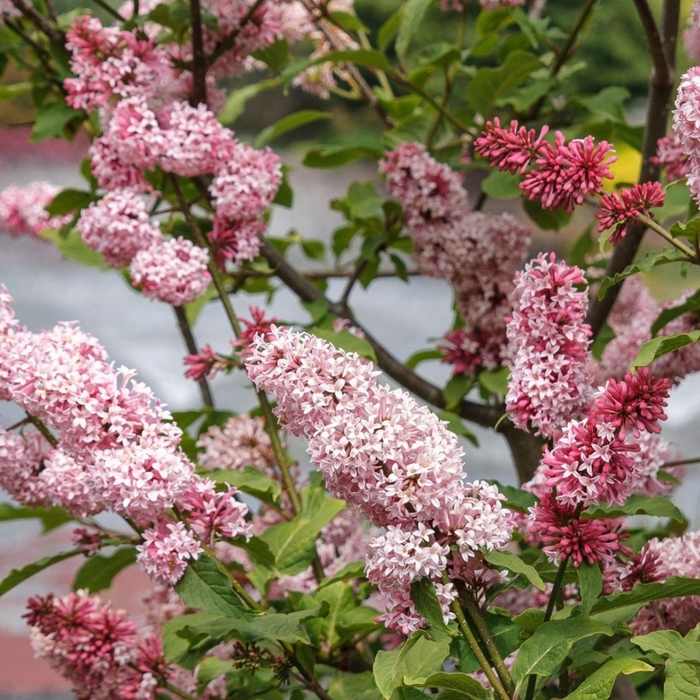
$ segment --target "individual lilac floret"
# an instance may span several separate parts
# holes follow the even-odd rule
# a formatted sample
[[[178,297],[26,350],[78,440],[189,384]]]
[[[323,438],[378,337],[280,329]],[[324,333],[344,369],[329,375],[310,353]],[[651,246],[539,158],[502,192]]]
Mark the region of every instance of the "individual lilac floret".
[[[569,267],[563,262],[557,263],[555,254],[541,254],[516,276],[515,308],[506,328],[512,362],[506,405],[511,420],[521,429],[534,428],[536,434],[552,437],[566,422],[580,413],[590,398],[592,381],[588,370],[589,356],[590,328],[584,321],[588,303],[586,291],[576,289],[577,285],[585,285],[584,273],[577,267]]]
[[[180,307],[197,299],[205,293],[211,280],[211,276],[208,270],[209,254],[206,250],[193,244],[188,240],[181,237],[165,239],[138,252],[131,262],[130,271],[133,285],[141,289],[145,297],[159,300]]]

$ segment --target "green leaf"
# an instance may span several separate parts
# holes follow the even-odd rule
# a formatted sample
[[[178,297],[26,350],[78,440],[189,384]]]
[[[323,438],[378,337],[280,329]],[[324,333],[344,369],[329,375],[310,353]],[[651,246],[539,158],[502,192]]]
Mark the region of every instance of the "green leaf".
[[[233,615],[237,611],[241,612],[245,609],[238,596],[234,593],[229,576],[221,569],[217,560],[207,555],[201,555],[197,560],[191,561],[182,577],[175,586],[175,590],[187,606],[214,615]]]
[[[646,515],[673,519],[678,522],[685,523],[685,518],[680,510],[669,498],[661,496],[649,497],[637,494],[628,497],[624,505],[607,505],[594,507],[582,513],[584,519],[597,519],[605,517],[618,517],[623,516]]]
[[[361,159],[366,158],[377,161],[383,156],[383,151],[376,148],[365,146],[313,146],[306,154],[302,162],[306,167],[319,168],[331,168],[346,164]]]
[[[288,61],[290,55],[288,42],[284,38],[276,40],[273,44],[264,47],[253,52],[253,57],[265,63],[272,72],[277,72],[281,70]]]
[[[484,194],[497,199],[515,199],[521,197],[523,193],[519,186],[521,178],[504,171],[493,169],[489,174],[481,183],[481,189]]]
[[[617,273],[614,277],[605,277],[601,282],[598,291],[598,298],[602,299],[609,288],[621,282],[628,277],[639,272],[647,272],[657,266],[685,259],[684,254],[675,248],[665,248],[660,251],[653,251],[648,253],[636,262],[626,267],[621,273]]]
[[[333,11],[329,13],[330,20],[346,32],[360,31],[369,32],[369,28],[354,14],[341,11]]]
[[[93,195],[89,192],[67,188],[58,193],[46,208],[47,212],[52,216],[56,216],[68,214],[75,212],[88,206],[94,199]]]
[[[326,340],[336,347],[350,353],[357,353],[359,356],[369,360],[376,364],[377,360],[374,349],[370,343],[364,338],[360,338],[349,331],[345,329],[338,331],[317,327],[313,327],[310,332],[322,339]]]
[[[419,631],[415,633],[397,648],[390,652],[378,651],[375,660],[373,670],[375,682],[383,697],[388,700],[392,697],[393,692],[404,685],[410,685],[417,679],[426,678],[434,673],[442,670],[442,665],[449,652],[449,642],[447,638],[440,641],[431,641],[426,638],[424,633]]]
[[[72,228],[64,239],[57,230],[48,230],[42,231],[40,235],[44,239],[52,242],[63,256],[75,260],[80,263],[87,266],[97,267],[103,269],[108,269],[104,263],[102,255],[85,244],[82,240],[78,231]]]
[[[311,563],[315,555],[315,542],[321,529],[336,515],[347,507],[344,502],[327,496],[322,488],[309,487],[302,490],[302,511],[291,520],[270,527],[259,537],[269,545],[277,571],[282,574],[295,575],[307,568]]]
[[[9,573],[0,583],[0,596],[1,596],[31,577],[57,563],[82,553],[79,549],[76,549],[45,557],[38,560],[19,569],[12,569]]]
[[[207,477],[218,483],[227,483],[267,504],[272,505],[278,504],[281,493],[281,486],[279,482],[266,476],[253,467],[246,467],[242,470],[215,470],[207,473]]]
[[[673,576],[668,578],[662,583],[636,584],[631,591],[623,591],[614,593],[597,600],[592,609],[591,614],[603,613],[608,611],[617,610],[637,605],[641,606],[655,600],[693,595],[700,595],[700,579],[677,577]]]
[[[664,700],[696,700],[700,695],[700,644],[697,640],[698,626],[687,634],[684,639],[676,630],[664,630],[655,632],[642,636],[632,637],[632,642],[647,652],[651,651],[667,659],[666,664],[666,679],[664,685]]]
[[[427,10],[432,3],[432,0],[407,0],[404,4],[403,11],[399,25],[395,47],[397,56],[403,61],[406,55],[411,40],[423,27],[423,19]]]
[[[584,615],[588,615],[595,602],[601,594],[603,582],[601,570],[597,564],[590,565],[586,563],[582,563],[577,570],[579,585],[582,601],[581,608]]]
[[[384,51],[393,38],[397,35],[399,27],[401,24],[404,10],[404,6],[402,3],[398,8],[384,23],[380,28],[377,37],[377,43],[380,49]]]
[[[447,626],[444,621],[441,605],[438,599],[434,583],[429,579],[425,577],[413,582],[410,587],[410,596],[418,613],[424,617],[429,625],[430,636],[436,641],[452,636]]]
[[[77,572],[73,585],[73,591],[86,589],[93,593],[109,588],[115,576],[124,569],[136,561],[137,551],[135,547],[128,547],[117,550],[112,556],[97,555],[90,557],[87,561]]]
[[[71,522],[74,518],[61,508],[57,507],[46,508],[42,507],[17,506],[9,503],[0,503],[0,522],[21,519],[39,519],[42,523],[42,533],[48,532],[68,522]]]
[[[527,199],[523,199],[523,208],[532,221],[545,230],[557,231],[567,225],[571,219],[572,214],[567,212],[560,208],[554,209],[543,209],[539,203]]]
[[[319,585],[319,590],[329,585],[331,585],[339,581],[345,581],[351,579],[365,579],[365,560],[360,561],[351,562],[343,567],[329,579],[324,579]]]
[[[348,207],[350,219],[367,219],[377,216],[383,199],[377,194],[375,184],[369,180],[364,182],[354,182],[349,186],[346,200]]]
[[[328,687],[328,693],[333,700],[357,700],[361,696],[363,700],[381,700],[382,696],[375,684],[372,672],[367,671],[349,675],[345,675],[338,671],[330,681]]]
[[[501,493],[506,496],[506,500],[504,504],[507,508],[516,510],[523,513],[527,513],[529,509],[537,503],[537,497],[530,492],[508,485],[503,485],[493,480],[489,480],[490,483],[497,485]]]
[[[543,624],[535,631],[533,635],[522,644],[512,670],[513,681],[520,683],[523,679],[532,674],[548,678],[555,674],[575,643],[582,639],[593,636],[602,635],[611,636],[614,632],[612,628],[590,619],[583,619],[579,617],[563,620],[552,620]]]
[[[655,338],[643,344],[631,364],[631,369],[634,370],[638,368],[647,366],[657,358],[679,349],[688,345],[696,343],[700,338],[700,331],[693,331],[689,333],[681,333],[669,336],[664,336]]]
[[[608,661],[586,678],[574,692],[566,696],[566,700],[607,700],[611,695],[612,688],[618,675],[622,674],[627,675],[639,672],[653,671],[653,667],[637,659],[625,658],[617,658]]]
[[[230,92],[225,104],[219,114],[219,119],[224,125],[231,126],[242,115],[245,110],[247,102],[261,93],[281,85],[281,78],[273,78],[252,84]]]
[[[405,364],[409,369],[414,370],[417,366],[423,362],[433,360],[440,360],[443,356],[439,350],[433,349],[419,351],[413,354],[406,360]]]
[[[530,53],[525,51],[516,50],[509,53],[506,59],[499,68],[482,68],[478,70],[468,89],[467,97],[470,107],[475,111],[487,115],[492,113],[494,104],[524,82],[532,73],[541,67],[540,60]]]
[[[481,386],[491,393],[500,396],[505,396],[508,390],[509,370],[506,366],[493,370],[481,372],[478,376],[478,380]]]
[[[626,119],[624,104],[630,97],[630,92],[624,87],[612,86],[614,87],[606,87],[597,94],[592,96],[577,96],[573,101],[579,104],[585,108],[595,116],[600,117],[605,117],[623,121]]]
[[[31,91],[33,87],[32,83],[28,82],[19,82],[11,85],[4,85],[0,86],[0,101],[5,101],[13,99],[18,96]]]
[[[290,114],[260,132],[254,143],[256,148],[261,148],[267,145],[273,140],[290,131],[310,123],[324,119],[329,119],[333,116],[330,112],[308,109]]]
[[[51,138],[60,136],[71,121],[85,119],[85,112],[81,110],[76,110],[70,107],[63,102],[58,102],[49,105],[40,107],[37,112],[30,140],[33,142],[40,142]]]
[[[325,253],[325,245],[322,241],[306,239],[301,240],[302,251],[306,257],[312,260],[323,260]]]
[[[196,675],[197,681],[203,685],[206,685],[216,678],[222,675],[232,674],[238,672],[238,669],[232,660],[223,660],[213,656],[203,659],[196,669]]]
[[[166,661],[177,663],[188,670],[194,670],[203,655],[210,649],[224,639],[226,631],[215,628],[215,622],[226,618],[206,613],[196,613],[178,616],[166,621],[162,634],[163,650]],[[222,635],[217,637],[211,636],[219,632]]]
[[[656,336],[661,329],[671,321],[686,313],[700,309],[700,290],[698,290],[689,297],[681,304],[663,310],[651,326],[651,330],[652,336]]]
[[[473,383],[472,378],[465,375],[457,375],[449,380],[443,392],[447,410],[452,410],[456,408],[469,391]]]
[[[526,563],[518,556],[506,550],[500,551],[494,550],[484,552],[483,555],[487,562],[499,569],[505,569],[513,573],[522,575],[533,585],[542,591],[546,589],[545,584],[540,575],[534,567]]]
[[[455,700],[490,700],[492,696],[491,692],[483,687],[480,683],[466,673],[456,672],[447,673],[443,672],[437,672],[425,678],[413,680],[410,685],[425,688],[436,688],[447,689],[453,693],[449,696]]]

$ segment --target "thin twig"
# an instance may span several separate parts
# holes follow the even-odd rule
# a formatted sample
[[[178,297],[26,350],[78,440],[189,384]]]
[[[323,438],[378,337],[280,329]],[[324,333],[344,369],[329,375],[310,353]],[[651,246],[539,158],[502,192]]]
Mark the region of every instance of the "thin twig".
[[[680,0],[666,0],[663,5],[660,37],[670,71],[665,80],[652,69],[650,77],[650,87],[642,151],[642,164],[638,183],[658,181],[660,169],[654,160],[658,140],[666,135],[666,131],[673,85],[673,72],[675,68],[675,47],[679,24]],[[627,267],[634,260],[646,230],[645,224],[632,222],[629,226],[625,237],[616,248],[606,268],[606,276],[613,277]],[[621,284],[617,284],[608,289],[602,300],[592,297],[586,320],[595,338],[604,325],[621,288]]]
[[[697,263],[699,262],[694,251],[679,240],[675,238],[659,224],[653,219],[638,212],[636,218],[650,229],[652,230],[677,249],[682,252],[687,256],[689,262]]]
[[[27,414],[28,419],[54,448],[58,446],[58,441],[55,436],[51,433],[45,424],[38,418],[28,413]]]
[[[647,44],[653,63],[653,70],[655,71],[656,77],[661,83],[673,82],[673,68],[669,61],[660,31],[647,0],[633,0],[639,18],[645,33],[647,40]]]
[[[187,318],[185,309],[181,306],[173,306],[180,331],[188,351],[192,355],[198,354],[199,350],[190,324]],[[203,405],[208,408],[214,408],[214,403],[210,388],[206,377],[202,376],[198,381],[202,398]]]
[[[65,44],[65,35],[44,18],[32,5],[24,0],[11,0],[12,4],[17,8],[24,17],[34,24],[34,26],[47,36],[51,42],[63,48]]]
[[[206,76],[208,67],[204,52],[202,22],[200,0],[190,0],[190,17],[192,44],[192,61],[193,89],[191,99],[192,106],[196,107],[200,104],[207,104],[207,93]]]
[[[220,41],[207,59],[207,64],[210,68],[219,57],[234,46],[236,40],[243,29],[251,20],[259,8],[266,0],[256,0],[249,8],[241,19],[237,27],[229,34]]]

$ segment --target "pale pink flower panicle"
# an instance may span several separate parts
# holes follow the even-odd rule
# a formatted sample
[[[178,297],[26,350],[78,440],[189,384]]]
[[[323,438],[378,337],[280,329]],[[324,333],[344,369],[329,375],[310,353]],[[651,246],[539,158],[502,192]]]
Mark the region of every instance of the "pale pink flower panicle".
[[[456,212],[465,211],[467,207],[467,194],[462,184],[463,177],[448,166],[435,160],[421,143],[407,142],[399,146],[393,151],[386,153],[379,165],[379,172],[385,175],[386,185],[391,196],[399,201],[403,208],[406,225],[412,227],[437,220],[449,220]]]
[[[586,283],[583,273],[578,267],[569,267],[563,262],[557,263],[554,253],[549,255],[541,254],[516,276],[514,309],[506,330],[509,343],[509,355],[513,358],[506,402],[507,411],[514,424],[522,429],[532,426],[536,433],[551,437],[569,420],[581,412],[590,398],[591,388],[588,347],[590,340],[590,328],[585,322],[588,301],[586,291],[576,288]]]
[[[42,231],[52,229],[59,229],[70,220],[71,216],[50,216],[46,208],[60,191],[60,187],[44,182],[34,182],[24,186],[11,185],[0,192],[0,232],[4,232],[14,236],[26,235],[39,237]]]
[[[661,138],[657,142],[657,155],[654,160],[666,171],[666,177],[670,181],[685,179],[689,172],[690,167],[688,154],[683,150],[683,144],[676,134]]]
[[[119,188],[107,193],[103,198],[90,204],[88,208],[82,211],[76,226],[86,244],[103,255],[107,264],[112,267],[128,266],[139,251],[163,240],[163,236],[158,226],[150,220],[150,216],[144,200],[137,192],[131,189]]]
[[[157,523],[155,527],[146,529],[142,534],[143,544],[137,546],[138,554],[137,561],[145,572],[155,581],[165,585],[174,585],[183,575],[189,561],[197,559],[203,550],[199,542],[183,523],[164,519]]]
[[[186,239],[179,237],[156,242],[150,246],[139,251],[134,257],[129,268],[133,286],[140,288],[146,298],[156,299],[177,306],[181,306],[196,300],[206,292],[211,280],[211,276],[208,270],[209,255],[208,251],[195,245]]]

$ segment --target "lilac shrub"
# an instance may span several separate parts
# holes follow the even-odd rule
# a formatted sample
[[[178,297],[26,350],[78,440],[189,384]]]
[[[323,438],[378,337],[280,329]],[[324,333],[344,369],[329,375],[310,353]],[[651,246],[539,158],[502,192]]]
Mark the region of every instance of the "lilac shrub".
[[[684,377],[700,369],[700,293],[690,286],[669,302],[651,294],[648,275],[685,275],[700,264],[698,66],[691,65],[675,86],[676,40],[683,33],[688,61],[698,62],[699,3],[681,27],[679,0],[664,0],[661,15],[643,0],[629,4],[641,21],[651,63],[647,117],[642,128],[628,123],[624,89],[611,85],[594,95],[576,94],[568,76],[589,68],[578,61],[597,1],[583,3],[572,26],[559,26],[544,2],[515,0],[395,2],[378,28],[362,3],[349,0],[130,1],[58,14],[50,0],[0,0],[0,71],[11,66],[2,100],[26,91],[34,102],[34,141],[85,135],[90,142],[80,190],[39,182],[0,191],[0,229],[7,234],[48,240],[76,262],[98,262],[149,301],[172,306],[183,338],[183,366],[169,369],[198,384],[202,405],[172,413],[130,368],[115,366],[98,340],[70,321],[33,333],[14,316],[12,293],[0,284],[0,401],[16,404],[24,417],[0,428],[0,485],[12,500],[0,509],[1,519],[38,518],[72,527],[73,549],[2,574],[0,596],[58,560],[76,560],[75,589],[30,598],[26,615],[33,650],[68,680],[79,700],[222,700],[229,698],[478,699],[696,697],[700,689],[700,558],[697,535],[669,496],[698,456],[677,454],[662,432],[670,394]],[[270,216],[294,199],[281,139],[324,118],[329,128],[300,156],[304,167],[337,168],[364,158],[375,172],[329,204],[343,219],[334,231],[269,232]],[[421,276],[439,279],[452,293],[452,321],[439,338],[425,339],[422,319],[404,307],[396,310],[422,348],[409,358],[395,358],[385,331],[374,334],[354,308],[358,284],[381,306],[385,276],[413,284]],[[462,442],[474,424],[504,438],[518,486],[467,477],[480,466]],[[117,572],[134,564],[152,581],[140,620],[110,606],[108,589]],[[231,337],[225,348],[197,343],[204,303],[221,306]],[[245,378],[249,408],[237,415],[216,400],[211,386],[229,372]],[[297,297],[310,316],[279,320],[244,296],[271,297],[282,287]],[[273,124],[263,109],[254,115],[255,135],[238,128],[250,98],[275,89],[287,112]],[[304,93],[327,110],[288,106],[289,91]],[[430,381],[421,363],[440,360],[445,381]],[[288,435],[305,444],[309,460],[294,459]],[[633,182],[626,179],[631,151],[642,165]],[[333,296],[328,279],[343,279],[342,292]],[[307,270],[293,250],[316,264]]]

